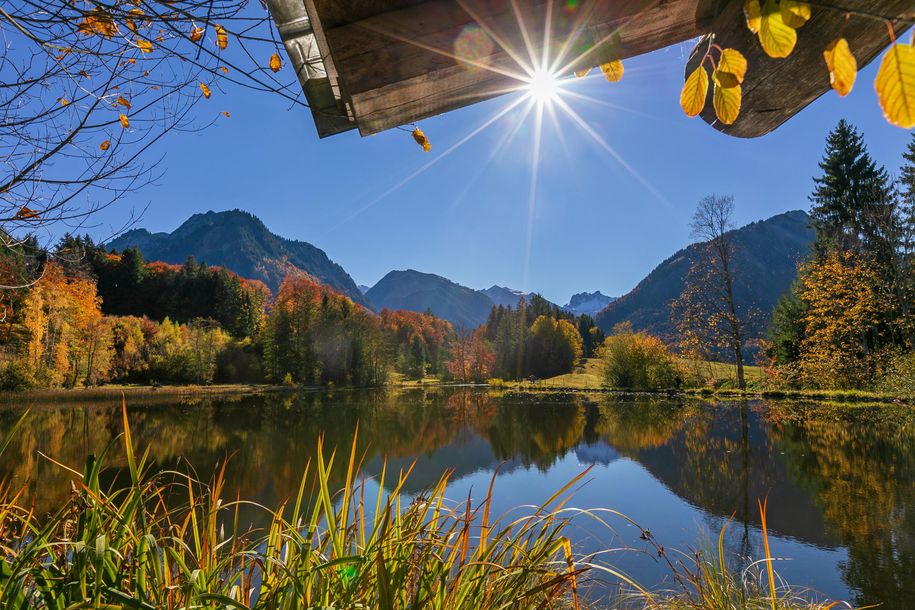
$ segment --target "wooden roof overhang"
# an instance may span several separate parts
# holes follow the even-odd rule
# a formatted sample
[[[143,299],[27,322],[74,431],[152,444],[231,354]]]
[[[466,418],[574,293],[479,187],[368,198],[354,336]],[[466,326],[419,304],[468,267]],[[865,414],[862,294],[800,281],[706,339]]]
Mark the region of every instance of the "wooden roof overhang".
[[[523,84],[519,62],[528,64],[529,50],[555,58],[566,50],[562,64],[570,73],[618,58],[625,59],[699,37],[685,68],[688,73],[699,62],[710,42],[740,50],[749,61],[740,116],[731,126],[717,123],[709,101],[701,118],[726,134],[752,138],[769,133],[830,88],[822,51],[840,32],[848,41],[860,68],[872,61],[889,42],[886,23],[873,18],[845,17],[848,9],[888,18],[898,35],[908,27],[901,18],[911,10],[910,0],[845,0],[840,11],[814,2],[813,17],[799,32],[796,50],[786,59],[769,59],[746,26],[740,0],[267,0],[310,106],[320,138],[357,128],[363,136],[407,124],[518,89]],[[475,44],[481,35],[486,45]]]

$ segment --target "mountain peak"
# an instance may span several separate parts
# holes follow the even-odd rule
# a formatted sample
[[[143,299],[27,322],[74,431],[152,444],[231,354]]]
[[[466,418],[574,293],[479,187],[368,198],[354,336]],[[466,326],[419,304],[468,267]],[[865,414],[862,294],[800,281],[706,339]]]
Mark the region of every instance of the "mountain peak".
[[[190,256],[207,263],[222,266],[246,278],[261,280],[275,292],[286,275],[303,273],[349,297],[358,303],[366,304],[366,300],[352,279],[343,268],[329,259],[325,252],[306,242],[287,239],[272,233],[258,217],[242,210],[235,209],[221,212],[210,211],[194,214],[171,233],[151,233],[144,229],[133,229],[107,244],[109,248],[119,250],[136,245],[147,260],[160,260],[168,263],[181,264]]]
[[[617,298],[604,295],[598,290],[593,292],[582,292],[573,295],[567,305],[563,306],[563,309],[577,315],[584,315],[594,316]]]
[[[457,328],[474,328],[485,322],[493,303],[491,299],[482,293],[456,283],[438,275],[409,269],[392,271],[387,274],[365,294],[366,298],[376,311],[383,309],[423,312],[430,311],[435,315],[449,321]]]

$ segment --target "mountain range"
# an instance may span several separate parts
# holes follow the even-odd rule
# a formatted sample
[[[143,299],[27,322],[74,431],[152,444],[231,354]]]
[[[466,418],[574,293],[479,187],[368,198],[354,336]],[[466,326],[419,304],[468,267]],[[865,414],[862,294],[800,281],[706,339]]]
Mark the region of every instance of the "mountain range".
[[[497,285],[477,291],[441,276],[412,270],[391,271],[372,287],[356,284],[345,270],[314,245],[281,237],[271,232],[258,218],[246,212],[233,210],[195,214],[171,233],[152,233],[144,229],[130,230],[107,244],[110,249],[119,250],[136,246],[146,259],[180,264],[190,256],[210,264],[223,266],[245,277],[262,280],[275,292],[288,273],[305,274],[376,311],[386,308],[424,312],[429,311],[458,327],[473,328],[484,323],[493,305],[516,307],[521,297],[530,300],[532,294]],[[751,335],[759,336],[778,297],[787,290],[795,277],[797,264],[805,255],[813,238],[809,217],[804,211],[792,211],[741,227],[732,233],[738,250],[737,260],[738,279],[735,291],[739,303],[763,313],[751,328]],[[629,321],[636,330],[645,330],[666,338],[671,338],[675,330],[669,314],[670,303],[682,292],[686,273],[699,250],[694,244],[677,252],[659,265],[629,293],[617,299],[596,291],[575,294],[563,308],[570,313],[593,315],[602,329],[609,332],[618,322]]]
[[[754,310],[760,314],[749,319],[749,337],[760,337],[764,332],[771,312],[778,298],[789,289],[797,274],[797,265],[809,251],[814,235],[808,213],[799,210],[788,212],[746,225],[731,232],[736,251],[734,262],[735,274],[735,298],[740,308],[746,311]],[[683,292],[685,275],[701,249],[697,243],[678,251],[655,268],[631,291],[613,302],[597,315],[596,322],[601,329],[608,333],[617,323],[629,321],[635,330],[643,330],[667,339],[672,338],[676,330],[670,314],[670,304]]]

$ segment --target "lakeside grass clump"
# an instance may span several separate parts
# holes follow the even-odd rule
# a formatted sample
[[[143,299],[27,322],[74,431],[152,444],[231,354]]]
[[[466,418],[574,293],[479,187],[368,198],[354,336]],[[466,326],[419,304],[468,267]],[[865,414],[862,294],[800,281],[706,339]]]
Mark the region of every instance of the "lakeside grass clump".
[[[392,474],[383,467],[375,494],[368,494],[355,441],[342,465],[335,452],[326,452],[320,442],[313,462],[306,464],[297,496],[272,508],[226,494],[226,463],[205,483],[190,469],[160,471],[150,463],[148,451],[139,455],[133,444],[126,407],[122,406],[127,473],[113,479],[103,466],[111,447],[99,456],[89,456],[82,473],[55,462],[74,476],[69,499],[52,514],[40,515],[17,502],[23,493],[6,480],[0,487],[0,608],[235,608],[522,609],[595,607],[585,592],[592,577],[619,581],[629,592],[611,607],[666,610],[826,610],[834,605],[814,602],[775,582],[762,507],[765,559],[738,573],[729,566],[724,553],[724,528],[719,535],[717,554],[704,551],[674,559],[641,527],[643,538],[671,568],[676,591],[650,592],[608,565],[575,554],[566,530],[573,515],[600,519],[600,513],[613,514],[639,526],[616,511],[577,511],[566,507],[570,490],[588,471],[579,475],[526,515],[492,516],[493,483],[482,503],[448,501],[448,472],[422,496],[410,497],[402,491],[412,469]],[[243,525],[249,510],[261,511],[267,525],[259,529]],[[24,415],[0,446],[1,454],[25,419]],[[763,564],[766,579],[747,575]]]

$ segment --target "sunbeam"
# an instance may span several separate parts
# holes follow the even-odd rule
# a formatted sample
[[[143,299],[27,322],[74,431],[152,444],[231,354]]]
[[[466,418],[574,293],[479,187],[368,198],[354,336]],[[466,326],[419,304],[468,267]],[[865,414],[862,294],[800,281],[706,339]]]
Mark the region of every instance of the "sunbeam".
[[[669,201],[649,182],[643,177],[612,147],[607,143],[605,139],[591,128],[584,119],[567,104],[561,97],[557,97],[556,102],[594,141],[606,151],[636,179],[641,184],[658,199],[670,208],[673,208]]]
[[[369,209],[382,200],[398,190],[415,178],[448,156],[458,148],[490,126],[526,100],[526,97],[520,97],[495,114],[475,129],[452,145],[439,155],[379,195],[363,206],[328,229],[328,233],[349,222]]]

